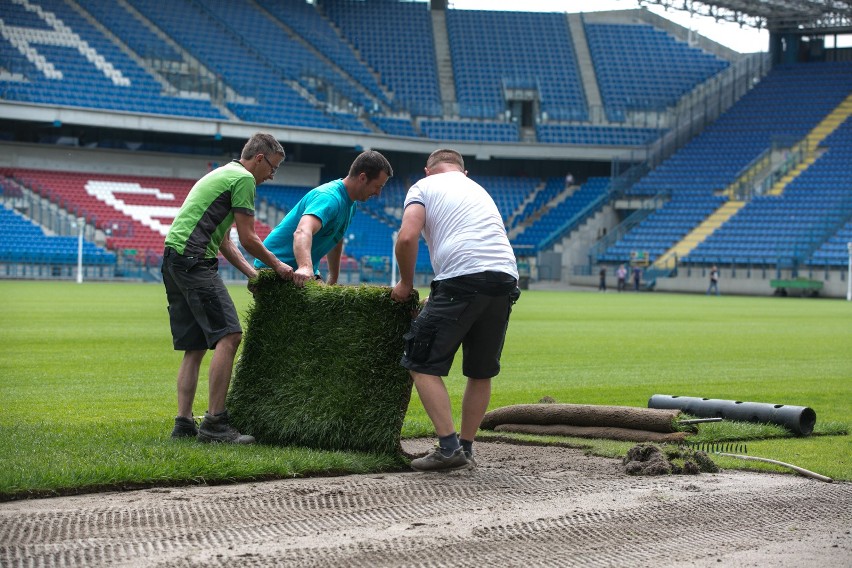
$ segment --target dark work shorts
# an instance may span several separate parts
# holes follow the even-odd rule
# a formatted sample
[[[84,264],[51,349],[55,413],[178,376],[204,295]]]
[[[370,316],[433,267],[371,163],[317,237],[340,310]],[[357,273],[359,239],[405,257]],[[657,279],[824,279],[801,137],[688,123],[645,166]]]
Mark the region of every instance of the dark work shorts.
[[[236,309],[218,272],[218,260],[184,256],[177,254],[172,248],[166,248],[163,259],[162,270],[163,280],[167,295],[171,330],[175,350],[200,350],[213,349],[221,338],[229,334],[242,332]]]
[[[433,281],[429,300],[404,337],[405,345],[401,364],[409,370],[430,375],[447,376],[459,347],[463,348],[463,372],[466,377],[477,379],[486,379],[496,376],[500,370],[500,359],[512,306],[520,295],[516,281],[512,276],[497,272],[485,272],[443,280]]]

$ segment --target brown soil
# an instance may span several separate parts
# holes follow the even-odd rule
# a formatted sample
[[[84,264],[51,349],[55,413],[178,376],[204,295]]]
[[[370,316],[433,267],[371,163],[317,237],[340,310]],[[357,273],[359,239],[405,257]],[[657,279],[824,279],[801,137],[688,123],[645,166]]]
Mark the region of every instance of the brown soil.
[[[362,566],[703,566],[850,566],[852,548],[852,483],[823,483],[795,475],[726,471],[715,474],[651,476],[627,476],[621,460],[590,457],[578,449],[478,442],[476,469],[445,474],[398,473],[286,480],[211,487],[166,488],[0,503],[0,566]],[[404,448],[413,454],[428,449],[432,440],[407,441]]]

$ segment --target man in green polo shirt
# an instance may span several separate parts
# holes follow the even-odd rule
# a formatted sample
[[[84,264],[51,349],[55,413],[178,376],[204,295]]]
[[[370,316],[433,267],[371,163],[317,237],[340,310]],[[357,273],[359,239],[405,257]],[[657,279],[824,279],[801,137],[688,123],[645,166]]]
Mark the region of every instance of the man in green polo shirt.
[[[284,148],[272,135],[260,132],[253,135],[244,146],[240,158],[210,172],[194,184],[166,236],[162,272],[167,298],[174,349],[185,351],[177,379],[178,413],[172,433],[173,438],[194,437],[205,442],[253,443],[255,438],[240,433],[229,424],[225,403],[235,356],[243,334],[237,312],[218,271],[218,253],[250,279],[258,274],[230,238],[231,227],[235,223],[241,244],[250,254],[266,263],[283,279],[293,279],[293,268],[279,260],[263,244],[255,232],[254,217],[256,185],[272,178],[285,158]],[[209,370],[209,395],[208,408],[200,425],[196,428],[192,409],[201,363],[208,349],[214,350]]]

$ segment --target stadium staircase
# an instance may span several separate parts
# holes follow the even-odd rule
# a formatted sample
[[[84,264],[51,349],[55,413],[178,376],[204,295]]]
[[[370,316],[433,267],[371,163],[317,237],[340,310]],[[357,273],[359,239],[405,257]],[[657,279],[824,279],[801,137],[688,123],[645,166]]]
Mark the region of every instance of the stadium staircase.
[[[675,269],[679,258],[685,257],[711,234],[740,210],[746,203],[742,201],[727,201],[680,241],[665,253],[654,261],[653,267],[664,272]]]
[[[573,42],[574,51],[576,55],[578,71],[581,77],[586,100],[590,108],[602,108],[603,104],[594,67],[584,26],[582,14],[567,14],[569,28]]]
[[[830,136],[825,140],[824,145],[828,148],[829,160],[834,153],[841,155],[832,166],[826,168],[822,179],[824,183],[839,188],[845,187],[847,194],[851,193],[848,188],[852,187],[852,169],[848,168],[852,160],[852,118],[849,118]],[[849,255],[848,243],[852,242],[852,209],[849,215],[838,230],[825,241],[811,256],[807,262],[810,266],[841,267],[847,267]]]
[[[768,191],[767,195],[781,195],[785,187],[816,162],[818,155],[817,150],[821,143],[839,127],[852,113],[852,93],[843,102],[823,119],[805,138],[803,142],[807,151],[807,155],[803,161],[786,175],[777,181]]]
[[[553,207],[546,207],[538,220],[526,227],[511,242],[516,251],[524,256],[544,250],[565,239],[568,235],[598,212],[609,199],[610,178],[600,177],[591,177],[577,189],[564,187],[564,178],[549,178],[546,188],[542,192],[545,196],[550,195],[555,191],[559,193],[550,203]]]
[[[430,10],[432,22],[433,36],[436,52],[436,61],[441,99],[444,116],[455,115],[452,110],[456,102],[455,84],[448,36],[445,10]]]

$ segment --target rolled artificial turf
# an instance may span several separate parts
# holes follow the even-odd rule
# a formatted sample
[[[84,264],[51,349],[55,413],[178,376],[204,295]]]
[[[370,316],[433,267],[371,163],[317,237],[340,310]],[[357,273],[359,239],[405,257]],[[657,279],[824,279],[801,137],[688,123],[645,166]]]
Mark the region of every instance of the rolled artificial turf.
[[[273,271],[261,271],[254,282],[254,301],[248,310],[242,350],[227,401],[232,423],[242,432],[253,435],[262,444],[295,445],[328,450],[352,450],[383,453],[400,452],[400,435],[411,394],[412,382],[408,372],[400,364],[403,348],[403,336],[409,329],[413,310],[418,306],[416,291],[408,303],[400,304],[390,299],[390,287],[370,286],[329,286],[309,281],[302,289],[280,279]]]

